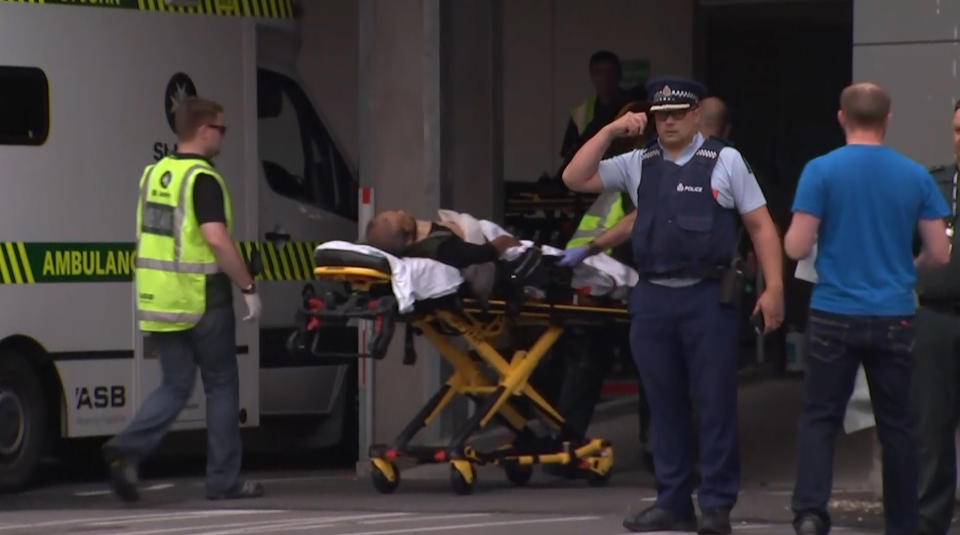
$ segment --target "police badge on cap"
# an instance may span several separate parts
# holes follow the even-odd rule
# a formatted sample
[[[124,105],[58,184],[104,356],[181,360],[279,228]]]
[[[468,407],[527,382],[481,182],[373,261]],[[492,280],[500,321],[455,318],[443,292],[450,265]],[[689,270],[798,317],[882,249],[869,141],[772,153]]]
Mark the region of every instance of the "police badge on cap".
[[[662,76],[651,79],[646,85],[647,93],[652,96],[650,111],[686,109],[697,105],[706,92],[705,87],[701,83],[694,80],[673,76]]]

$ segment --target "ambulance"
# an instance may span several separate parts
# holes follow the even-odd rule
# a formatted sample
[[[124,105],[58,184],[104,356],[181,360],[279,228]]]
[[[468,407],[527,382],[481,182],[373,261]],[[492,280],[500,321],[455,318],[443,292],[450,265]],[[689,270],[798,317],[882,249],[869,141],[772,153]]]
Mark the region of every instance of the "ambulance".
[[[293,328],[293,311],[312,275],[312,248],[321,241],[357,237],[357,176],[299,82],[295,69],[299,46],[298,6],[291,0],[0,0],[0,261],[0,490],[20,489],[31,481],[41,460],[54,444],[82,437],[107,437],[121,430],[162,378],[157,357],[136,329],[132,280],[138,181],[145,166],[177,148],[172,119],[179,101],[194,94],[222,103],[227,130],[222,152],[214,162],[226,179],[232,197],[235,225],[234,235],[246,259],[263,263],[257,278],[265,310],[259,323],[237,322],[241,426],[254,428],[271,417],[295,417],[316,426],[315,446],[339,444],[352,417],[350,368],[342,362],[297,361],[285,352],[285,340]],[[198,374],[196,389],[173,430],[203,429],[206,403]],[[331,344],[356,344],[356,330],[331,338]],[[235,292],[238,319],[246,312]]]

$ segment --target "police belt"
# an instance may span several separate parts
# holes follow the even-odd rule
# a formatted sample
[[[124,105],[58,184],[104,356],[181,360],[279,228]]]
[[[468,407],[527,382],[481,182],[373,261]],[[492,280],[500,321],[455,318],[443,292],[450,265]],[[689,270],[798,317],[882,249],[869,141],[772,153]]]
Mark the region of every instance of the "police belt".
[[[918,301],[920,306],[939,313],[955,315],[960,315],[960,300],[950,299],[936,299],[919,297]]]
[[[690,268],[679,268],[671,270],[651,271],[646,271],[642,274],[646,280],[654,279],[678,278],[713,279],[722,279],[726,271],[733,268],[727,266],[711,266],[713,267]]]

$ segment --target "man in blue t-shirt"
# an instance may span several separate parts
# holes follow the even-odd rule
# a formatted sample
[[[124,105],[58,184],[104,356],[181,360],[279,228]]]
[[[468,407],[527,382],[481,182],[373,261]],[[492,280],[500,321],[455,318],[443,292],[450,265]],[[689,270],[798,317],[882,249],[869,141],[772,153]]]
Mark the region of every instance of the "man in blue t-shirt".
[[[885,533],[894,535],[918,533],[918,463],[910,394],[913,360],[915,299],[913,289],[918,270],[934,269],[948,262],[950,250],[943,218],[951,213],[930,174],[922,166],[882,144],[890,115],[890,96],[876,84],[862,83],[851,85],[842,92],[838,119],[846,134],[847,145],[808,162],[800,178],[793,205],[794,216],[785,238],[785,253],[795,260],[808,256],[815,241],[819,247],[815,264],[818,280],[812,294],[808,326],[808,353],[804,408],[798,432],[798,470],[792,505],[796,532],[801,535],[823,535],[830,530],[827,508],[832,482],[833,446],[861,361],[866,369],[883,452]],[[915,259],[911,253],[915,229],[919,231],[923,249]]]

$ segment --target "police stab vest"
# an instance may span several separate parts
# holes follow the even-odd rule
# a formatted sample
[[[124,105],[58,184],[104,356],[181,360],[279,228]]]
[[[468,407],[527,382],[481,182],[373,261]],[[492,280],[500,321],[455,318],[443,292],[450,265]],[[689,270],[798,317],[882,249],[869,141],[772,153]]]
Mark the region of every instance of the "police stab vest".
[[[637,194],[637,215],[631,238],[635,263],[641,278],[718,278],[722,269],[730,265],[736,244],[738,219],[735,211],[721,207],[715,198],[711,185],[711,177],[720,152],[727,145],[715,138],[708,138],[687,163],[681,166],[665,160],[656,140],[646,145],[642,158],[642,175]]]
[[[142,331],[176,331],[189,329],[199,321],[205,310],[207,276],[220,272],[214,253],[203,237],[195,215],[193,188],[199,174],[209,174],[217,180],[223,193],[227,229],[232,232],[232,217],[230,197],[222,176],[204,159],[171,155],[146,168],[140,182],[140,194],[137,212],[137,255],[135,267],[135,278],[137,297],[137,315]]]

